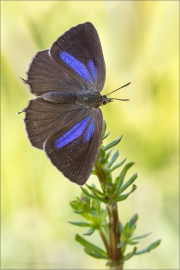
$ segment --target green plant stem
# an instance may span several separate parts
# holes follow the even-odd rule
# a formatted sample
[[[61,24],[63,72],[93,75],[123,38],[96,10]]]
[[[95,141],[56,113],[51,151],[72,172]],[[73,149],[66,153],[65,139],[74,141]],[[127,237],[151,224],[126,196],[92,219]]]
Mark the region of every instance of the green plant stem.
[[[107,251],[109,256],[112,260],[112,261],[117,262],[121,260],[122,258],[122,256],[121,249],[116,247],[120,241],[121,234],[120,236],[119,220],[117,206],[116,202],[115,204],[108,204],[106,205],[108,213],[109,219],[109,241],[110,243],[108,247],[107,244],[107,243],[104,238],[106,238],[102,235],[101,234],[102,239]],[[104,181],[105,181],[106,177],[100,162],[101,161],[97,159],[96,161],[95,168],[96,173],[101,185]],[[123,268],[123,263],[120,263],[113,268],[115,269],[122,270]],[[108,200],[108,196],[106,199]]]
[[[107,205],[107,207],[109,218],[109,230],[110,248],[110,256],[113,261],[118,261],[122,259],[121,249],[117,248],[117,246],[120,241],[120,237],[119,220],[117,206],[117,204],[113,205]],[[121,269],[123,268],[118,268]]]

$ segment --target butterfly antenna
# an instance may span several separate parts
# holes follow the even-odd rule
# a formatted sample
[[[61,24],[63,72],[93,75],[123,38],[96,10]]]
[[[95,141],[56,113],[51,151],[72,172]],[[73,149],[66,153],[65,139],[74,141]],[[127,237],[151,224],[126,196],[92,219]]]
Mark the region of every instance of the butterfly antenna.
[[[113,98],[111,99],[112,101],[114,100],[127,101],[131,101],[128,99],[121,99]]]
[[[27,80],[23,79],[24,78],[18,77],[26,84],[27,84]]]
[[[110,95],[110,94],[115,92],[129,85],[130,84],[132,83],[130,82],[126,84],[117,89],[116,89],[113,91],[107,94],[106,96]],[[126,99],[124,100],[122,101],[124,101],[128,100]],[[120,100],[122,100],[121,98]]]

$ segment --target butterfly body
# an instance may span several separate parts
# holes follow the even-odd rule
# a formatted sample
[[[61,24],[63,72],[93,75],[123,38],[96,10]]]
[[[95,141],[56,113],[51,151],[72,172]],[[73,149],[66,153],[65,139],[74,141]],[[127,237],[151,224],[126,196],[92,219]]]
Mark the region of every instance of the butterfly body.
[[[98,34],[94,26],[91,23],[87,22],[73,27],[62,35],[52,44],[51,48],[39,52],[34,56],[27,72],[27,79],[23,81],[30,87],[30,92],[37,97],[29,101],[28,106],[22,111],[26,114],[24,121],[28,137],[32,145],[37,148],[44,150],[48,157],[61,173],[71,181],[79,185],[83,185],[89,177],[94,166],[101,140],[103,128],[103,120],[102,113],[99,107],[111,101],[105,96],[100,94],[105,82],[105,66],[103,54]]]
[[[94,108],[98,108],[98,107],[103,104],[101,103],[102,97],[98,91],[82,93],[67,92],[57,91],[52,91],[54,92],[49,92],[39,96],[39,98],[43,98],[45,100],[56,103],[61,104],[77,104],[81,105],[85,107]]]

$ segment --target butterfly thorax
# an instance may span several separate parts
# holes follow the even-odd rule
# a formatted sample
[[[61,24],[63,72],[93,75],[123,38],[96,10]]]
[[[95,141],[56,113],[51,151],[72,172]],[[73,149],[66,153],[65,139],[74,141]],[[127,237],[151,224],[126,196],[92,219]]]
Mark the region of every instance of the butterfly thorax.
[[[62,104],[76,104],[81,105],[85,107],[93,108],[97,108],[102,105],[104,105],[104,103],[102,101],[102,97],[98,91],[82,93],[69,92],[55,91],[51,91],[53,92],[48,92],[38,97],[38,98],[42,98],[50,102]]]

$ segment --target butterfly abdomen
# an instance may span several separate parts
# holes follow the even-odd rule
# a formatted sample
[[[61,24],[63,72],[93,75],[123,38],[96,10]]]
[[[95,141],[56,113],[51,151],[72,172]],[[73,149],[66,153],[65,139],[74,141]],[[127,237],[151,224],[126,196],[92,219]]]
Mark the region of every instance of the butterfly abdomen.
[[[89,93],[81,93],[83,94],[78,93],[70,92],[52,91],[44,94],[38,97],[39,98],[43,98],[43,99],[54,103],[65,104],[75,104],[82,105],[89,108],[97,108],[101,105],[100,102],[100,96],[101,96],[99,92]]]
[[[39,98],[43,98],[43,99],[54,103],[67,104],[76,104],[76,102],[77,98],[76,93],[70,92],[54,91],[50,92],[48,92],[40,96],[39,97]]]

